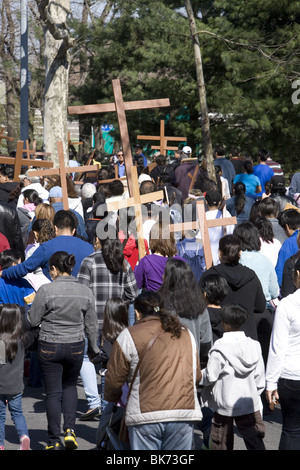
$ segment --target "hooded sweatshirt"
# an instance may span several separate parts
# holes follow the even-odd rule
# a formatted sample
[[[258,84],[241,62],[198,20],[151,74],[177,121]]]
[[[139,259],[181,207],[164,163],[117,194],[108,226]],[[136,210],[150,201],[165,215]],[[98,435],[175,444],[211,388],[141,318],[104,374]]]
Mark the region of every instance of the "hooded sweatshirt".
[[[266,305],[265,295],[264,294],[261,283],[255,272],[251,269],[240,264],[234,266],[224,263],[212,267],[201,276],[204,277],[209,274],[216,273],[220,275],[227,280],[230,288],[230,292],[223,301],[221,305],[236,304],[246,309],[248,313],[248,318],[241,329],[248,336],[254,339],[257,339],[257,331],[256,327],[255,314],[261,314],[265,311]]]
[[[216,341],[210,351],[207,366],[202,372],[202,378],[200,384],[205,387],[201,396],[202,402],[220,414],[226,416],[239,416],[256,412],[261,410],[261,403],[260,396],[265,386],[265,370],[260,345],[257,341],[245,336],[244,332],[226,332],[221,339]]]

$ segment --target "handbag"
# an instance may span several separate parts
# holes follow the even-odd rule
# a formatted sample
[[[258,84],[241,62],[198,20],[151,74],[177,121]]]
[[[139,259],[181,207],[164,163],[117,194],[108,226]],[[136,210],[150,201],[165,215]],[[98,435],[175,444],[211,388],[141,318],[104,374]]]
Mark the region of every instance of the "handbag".
[[[146,345],[141,354],[137,365],[130,385],[127,397],[127,404],[132,388],[133,384],[137,375],[137,373],[143,358],[145,356],[146,352],[150,350],[152,347],[157,338],[161,333],[162,332],[161,327],[157,332],[151,339],[147,345]],[[126,407],[125,409],[122,417],[119,434],[119,438],[121,442],[129,442],[129,437],[127,425],[126,425],[125,421]]]

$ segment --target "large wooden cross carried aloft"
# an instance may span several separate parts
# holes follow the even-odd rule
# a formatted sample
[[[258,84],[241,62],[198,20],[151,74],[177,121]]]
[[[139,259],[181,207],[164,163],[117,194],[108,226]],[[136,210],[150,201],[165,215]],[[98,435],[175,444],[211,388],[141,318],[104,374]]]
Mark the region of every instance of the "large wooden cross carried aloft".
[[[73,115],[112,112],[117,112],[118,121],[122,147],[124,154],[129,194],[133,196],[133,184],[131,178],[132,159],[132,155],[126,118],[126,111],[146,109],[171,106],[169,99],[159,99],[139,101],[124,102],[123,99],[121,87],[119,78],[112,81],[114,97],[115,102],[113,103],[96,104],[80,106],[72,106],[68,107],[69,114]]]
[[[33,151],[29,151],[28,148],[24,149],[23,147],[24,141],[17,141],[16,157],[0,156],[0,164],[5,164],[14,166],[14,181],[16,182],[20,181],[19,175],[21,174],[21,170],[22,166],[28,167],[33,167],[52,168],[53,166],[53,161],[37,160],[32,160],[29,158],[23,158],[23,154],[24,152],[28,154],[33,153]]]
[[[96,171],[98,167],[95,165],[84,166],[74,167],[65,167],[63,145],[63,144],[60,140],[57,144],[58,150],[59,164],[59,168],[48,169],[42,170],[29,170],[28,173],[29,176],[47,176],[58,175],[60,176],[62,192],[62,199],[64,210],[68,210],[69,208],[68,196],[66,175],[74,172],[78,173],[85,172],[92,170]]]
[[[153,136],[151,135],[147,136],[143,135],[139,135],[137,136],[137,140],[155,140],[160,142],[159,146],[155,145],[151,146],[151,149],[156,150],[154,149],[159,150],[162,155],[166,155],[166,151],[169,150],[178,150],[178,145],[177,147],[168,145],[168,141],[171,141],[186,142],[187,138],[185,137],[169,137],[165,136],[165,124],[164,120],[160,120],[160,136]]]

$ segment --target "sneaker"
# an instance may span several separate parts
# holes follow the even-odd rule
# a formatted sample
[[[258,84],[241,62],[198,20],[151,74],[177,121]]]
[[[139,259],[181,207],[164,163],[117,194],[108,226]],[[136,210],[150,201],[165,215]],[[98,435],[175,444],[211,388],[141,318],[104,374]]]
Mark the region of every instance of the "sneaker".
[[[79,420],[81,421],[85,421],[92,420],[95,418],[100,416],[101,414],[101,409],[99,407],[89,410],[85,413],[80,416]]]
[[[56,442],[55,444],[48,444],[45,448],[45,450],[62,450],[62,446],[60,442]]]
[[[64,441],[66,449],[73,450],[77,448],[78,446],[76,439],[76,436],[73,430],[71,429],[67,429],[64,434]]]
[[[30,440],[28,436],[27,435],[23,435],[20,439],[20,445],[19,450],[30,450]]]

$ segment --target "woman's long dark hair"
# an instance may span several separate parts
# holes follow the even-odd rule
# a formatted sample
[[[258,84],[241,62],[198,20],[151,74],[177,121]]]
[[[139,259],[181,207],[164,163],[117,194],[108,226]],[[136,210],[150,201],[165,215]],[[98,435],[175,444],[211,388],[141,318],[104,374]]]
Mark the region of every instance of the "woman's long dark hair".
[[[242,251],[260,251],[261,245],[259,232],[257,227],[253,223],[249,221],[245,221],[235,227],[234,231],[234,235],[238,236],[240,240],[241,246]]]
[[[125,270],[124,260],[123,247],[122,243],[118,238],[114,239],[106,238],[105,240],[101,240],[101,249],[103,258],[106,265],[108,269],[111,273],[117,273],[121,270]]]
[[[144,291],[136,297],[134,303],[134,307],[143,317],[150,316],[157,316],[160,318],[162,329],[166,332],[170,333],[172,337],[180,338],[182,331],[182,326],[177,316],[171,314],[163,309],[163,307],[159,293],[155,291]]]
[[[2,304],[0,307],[0,339],[5,343],[6,361],[12,361],[16,357],[18,348],[18,340],[20,340],[23,332],[22,321],[21,313],[20,308],[17,304]]]
[[[174,310],[179,317],[189,318],[190,319],[199,317],[197,316],[203,313],[207,305],[206,301],[189,264],[176,258],[167,260],[163,278],[163,283],[159,290],[161,298],[166,309],[172,311]]]
[[[121,333],[122,330],[128,327],[128,303],[118,297],[113,299],[107,299],[105,307],[103,320],[102,335],[102,339],[106,338],[112,343],[116,340],[117,336]]]
[[[235,201],[235,206],[237,214],[238,214],[242,213],[243,210],[245,205],[246,197],[245,195],[246,189],[245,183],[239,182],[234,185]]]
[[[50,269],[52,265],[53,266],[61,273],[66,273],[70,275],[75,265],[75,256],[64,251],[57,251],[50,257],[49,262],[49,267]]]

